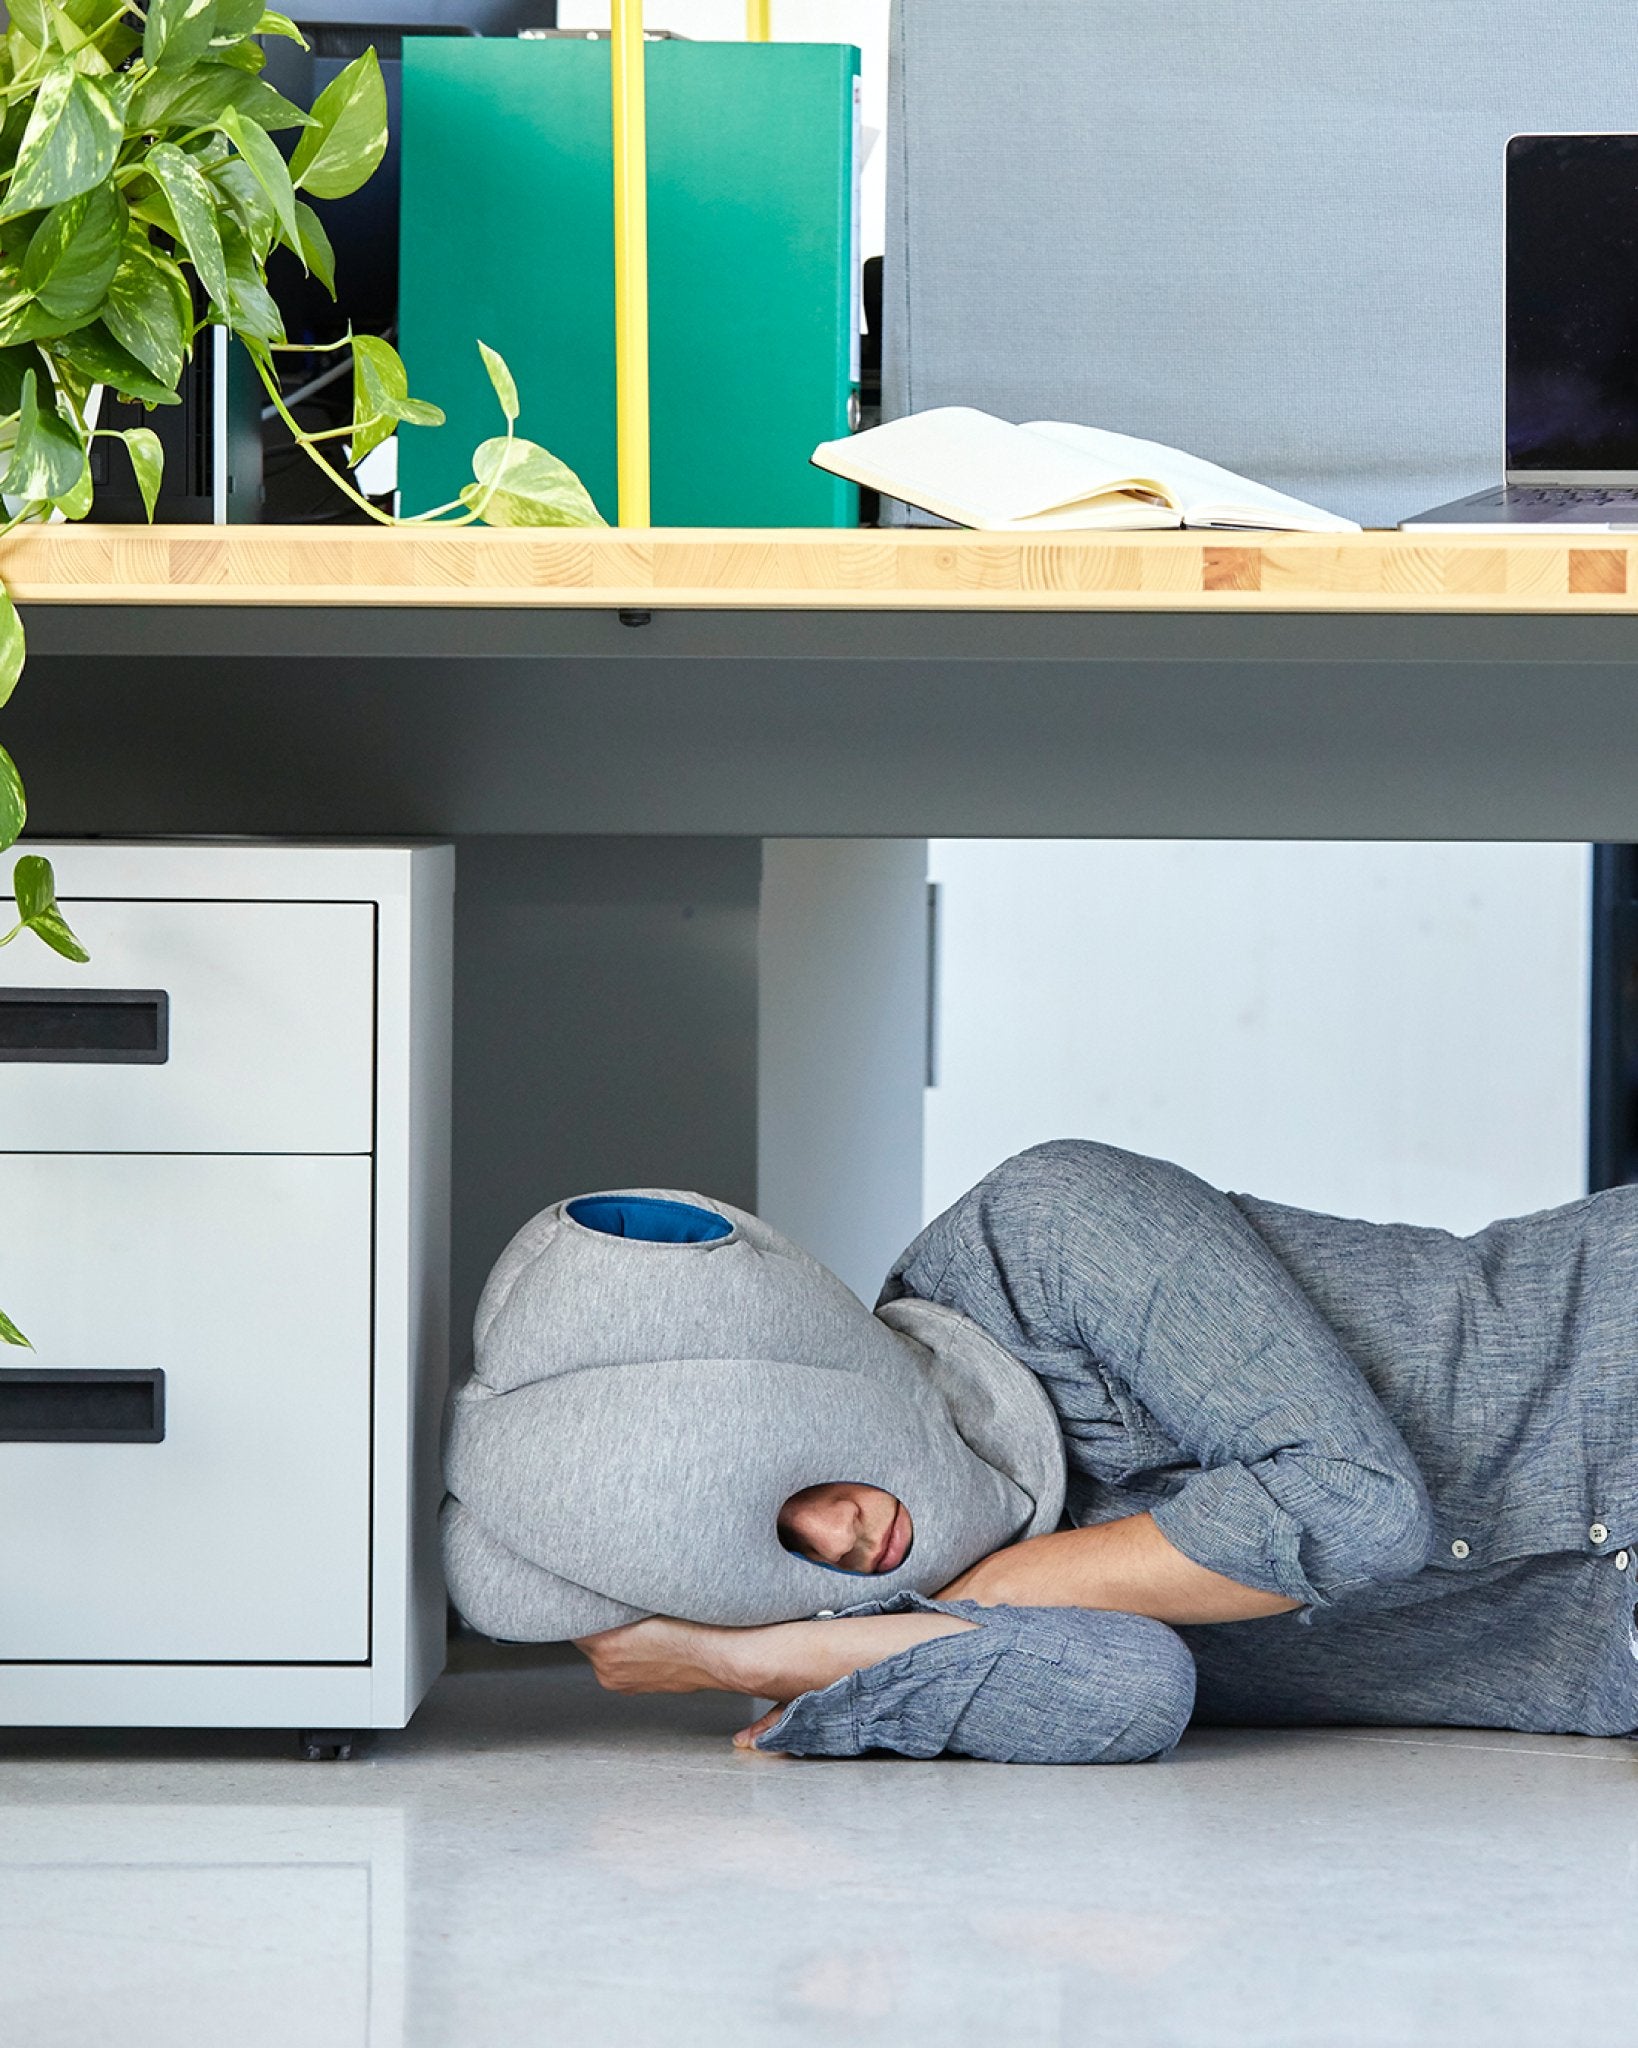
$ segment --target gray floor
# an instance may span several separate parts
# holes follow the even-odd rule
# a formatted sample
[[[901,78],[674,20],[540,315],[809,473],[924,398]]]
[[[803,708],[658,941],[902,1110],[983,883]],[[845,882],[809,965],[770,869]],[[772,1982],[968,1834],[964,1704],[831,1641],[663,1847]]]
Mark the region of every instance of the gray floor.
[[[1053,2048],[1365,2048],[1536,2048],[1629,2041],[1638,2033],[1638,1750],[1625,1743],[1442,1732],[1198,1733],[1164,1765],[1085,1771],[872,1761],[823,1764],[741,1756],[726,1745],[740,1704],[720,1698],[612,1700],[554,1653],[469,1652],[404,1734],[379,1737],[367,1762],[299,1764],[287,1736],[0,1732],[0,2038],[11,2048],[544,2048],[892,2043]]]

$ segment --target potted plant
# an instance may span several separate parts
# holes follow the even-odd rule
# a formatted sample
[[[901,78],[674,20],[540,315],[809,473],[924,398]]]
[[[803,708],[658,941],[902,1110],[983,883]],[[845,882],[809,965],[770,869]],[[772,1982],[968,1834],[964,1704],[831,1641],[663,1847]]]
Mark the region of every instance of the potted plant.
[[[453,502],[404,521],[373,506],[321,444],[346,438],[351,466],[401,428],[441,425],[439,408],[410,396],[404,364],[386,340],[353,335],[353,419],[322,436],[304,432],[284,405],[277,363],[289,346],[265,273],[271,251],[283,245],[334,295],[334,255],[314,204],[355,192],[379,166],[388,141],[386,96],[374,49],[355,60],[304,110],[263,79],[266,37],[304,38],[289,18],[244,0],[11,0],[0,62],[0,539],[23,520],[85,518],[94,497],[88,450],[99,435],[124,441],[150,519],[163,475],[160,441],[150,428],[104,429],[95,424],[102,392],[152,408],[177,403],[184,367],[202,329],[221,324],[236,334],[294,438],[368,517],[389,524],[602,525],[578,478],[544,449],[516,435],[518,394],[505,362],[479,341],[505,427],[475,451],[473,480]],[[87,958],[57,906],[49,862],[24,855],[12,873],[17,919],[1,946],[28,932],[70,960]],[[10,594],[0,586],[0,706],[10,697],[24,668],[26,636]],[[15,845],[27,821],[23,784],[11,756],[0,746],[0,853]],[[27,1342],[2,1314],[0,1340]],[[288,158],[272,137],[295,133]]]

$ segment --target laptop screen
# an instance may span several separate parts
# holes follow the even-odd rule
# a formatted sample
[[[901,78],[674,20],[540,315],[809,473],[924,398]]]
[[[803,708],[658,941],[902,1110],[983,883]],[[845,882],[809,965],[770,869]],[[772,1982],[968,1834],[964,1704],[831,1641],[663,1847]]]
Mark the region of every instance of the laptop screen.
[[[1512,137],[1506,148],[1506,463],[1508,472],[1530,471],[1569,481],[1617,471],[1638,474],[1638,135],[1540,135]]]

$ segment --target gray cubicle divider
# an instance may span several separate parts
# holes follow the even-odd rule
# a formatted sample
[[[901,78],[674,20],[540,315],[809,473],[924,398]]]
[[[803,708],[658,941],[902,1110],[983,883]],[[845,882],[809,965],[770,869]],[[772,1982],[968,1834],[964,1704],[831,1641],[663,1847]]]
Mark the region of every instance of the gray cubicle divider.
[[[1178,445],[1373,526],[1501,480],[1502,147],[1510,132],[1630,130],[1638,118],[1638,47],[1629,0],[1259,0],[1008,0],[895,0],[891,56],[883,416],[952,404],[975,405],[1014,420],[1069,418]]]

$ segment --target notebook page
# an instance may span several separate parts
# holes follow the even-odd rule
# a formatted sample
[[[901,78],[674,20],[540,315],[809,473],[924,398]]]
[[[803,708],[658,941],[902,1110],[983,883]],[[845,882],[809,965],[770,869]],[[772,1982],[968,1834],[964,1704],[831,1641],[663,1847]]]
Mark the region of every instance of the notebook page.
[[[1185,519],[1198,524],[1203,517],[1232,515],[1262,516],[1271,527],[1297,526],[1307,530],[1358,531],[1358,524],[1181,450],[1140,438],[1069,422],[1031,421],[1023,430],[1085,452],[1089,458],[1133,472],[1157,473],[1182,508]]]
[[[989,528],[1079,505],[1132,481],[1132,472],[1109,460],[1101,448],[1084,447],[1032,432],[972,408],[946,407],[906,416],[841,440],[821,444],[814,457],[822,466],[961,523]]]

